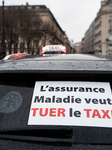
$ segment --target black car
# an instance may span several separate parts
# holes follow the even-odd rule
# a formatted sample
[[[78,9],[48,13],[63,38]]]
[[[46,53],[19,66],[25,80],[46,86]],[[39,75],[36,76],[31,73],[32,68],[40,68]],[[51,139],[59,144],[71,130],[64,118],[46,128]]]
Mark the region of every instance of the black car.
[[[51,57],[26,58],[22,59],[6,61],[1,60],[0,65],[0,133],[0,150],[11,150],[15,149],[18,150],[53,149],[68,150],[66,149],[74,150],[72,149],[79,150],[101,150],[112,149],[112,130],[111,121],[112,117],[111,100],[112,72],[112,61],[104,58],[98,58],[93,56],[76,54],[72,55],[70,55]],[[66,114],[69,116],[66,119]]]

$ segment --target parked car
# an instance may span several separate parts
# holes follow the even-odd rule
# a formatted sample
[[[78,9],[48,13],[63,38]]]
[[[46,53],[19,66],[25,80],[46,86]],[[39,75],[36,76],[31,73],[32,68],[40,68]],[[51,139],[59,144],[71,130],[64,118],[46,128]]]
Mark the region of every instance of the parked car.
[[[8,55],[6,57],[5,56],[3,60],[12,60],[21,58],[25,57],[30,56],[30,54],[24,53],[18,53],[14,54]]]
[[[112,124],[111,126],[112,111],[111,107],[112,103],[111,95],[112,79],[112,61],[105,59],[87,55],[81,55],[77,54],[71,55],[70,55],[51,57],[26,58],[22,59],[6,61],[1,61],[0,64],[0,149],[3,150],[7,149],[10,150],[15,149],[19,150],[44,149],[55,150],[59,149],[68,150],[66,149],[75,150],[83,149],[85,150],[90,149],[99,150],[112,149],[111,142],[112,144]]]

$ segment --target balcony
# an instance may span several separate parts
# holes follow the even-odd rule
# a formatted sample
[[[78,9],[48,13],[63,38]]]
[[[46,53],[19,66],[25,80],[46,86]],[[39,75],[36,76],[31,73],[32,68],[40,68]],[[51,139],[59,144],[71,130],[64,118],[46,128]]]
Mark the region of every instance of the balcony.
[[[99,36],[100,34],[101,36],[101,31],[99,31],[96,35],[95,33],[95,37]]]
[[[105,10],[107,11],[102,10],[101,12],[100,10],[100,14],[104,14],[105,12],[105,14],[110,13],[112,13],[112,10]]]
[[[101,20],[100,23],[94,28],[96,29],[101,26]]]
[[[93,44],[96,45],[101,43],[101,42],[101,40],[95,43]]]

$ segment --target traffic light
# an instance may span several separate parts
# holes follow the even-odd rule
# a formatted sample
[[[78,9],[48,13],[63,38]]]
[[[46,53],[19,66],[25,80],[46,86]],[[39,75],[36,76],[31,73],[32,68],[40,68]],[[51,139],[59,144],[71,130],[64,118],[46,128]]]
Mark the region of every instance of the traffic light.
[[[102,51],[99,51],[100,56],[102,53]]]

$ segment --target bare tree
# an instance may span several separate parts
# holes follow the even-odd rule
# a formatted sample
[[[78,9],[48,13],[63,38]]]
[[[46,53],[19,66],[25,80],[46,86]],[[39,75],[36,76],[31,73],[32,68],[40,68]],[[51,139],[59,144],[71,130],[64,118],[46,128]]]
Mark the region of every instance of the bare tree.
[[[34,13],[33,14],[32,16],[31,13],[32,13],[31,10],[27,10],[27,12],[25,9],[24,14],[23,16],[20,17],[20,21],[21,21],[23,26],[21,30],[21,35],[24,39],[26,41],[28,50],[28,53],[32,52],[33,55],[34,51],[34,42],[36,42],[37,46],[38,47],[40,39],[41,39],[42,35],[41,27],[43,23],[43,22],[39,16]],[[22,15],[22,11],[21,14]]]
[[[18,45],[20,45],[20,52],[24,52],[24,51],[26,47],[27,52],[33,54],[34,54],[35,51],[39,56],[40,49],[47,44],[50,44],[54,42],[54,44],[58,42],[55,41],[57,41],[61,43],[61,41],[59,41],[57,31],[55,27],[54,29],[54,26],[47,22],[45,22],[41,19],[39,15],[35,13],[35,11],[28,9],[10,9],[12,8],[5,10],[5,38],[7,42],[7,47],[10,55],[13,51],[15,54],[17,51]],[[2,25],[0,20],[0,38],[2,41]],[[0,13],[0,16],[1,20],[2,20],[2,16],[1,15],[2,13]],[[22,39],[22,43],[20,43],[20,39]],[[43,33],[43,27],[45,31]]]
[[[7,42],[7,47],[9,51],[9,54],[13,53],[12,52],[12,45],[13,45],[18,42],[18,39],[20,35],[20,33],[18,29],[18,20],[19,22],[18,18],[19,20],[18,15],[19,15],[17,10],[9,9],[10,10],[6,10],[5,13],[5,38]]]

